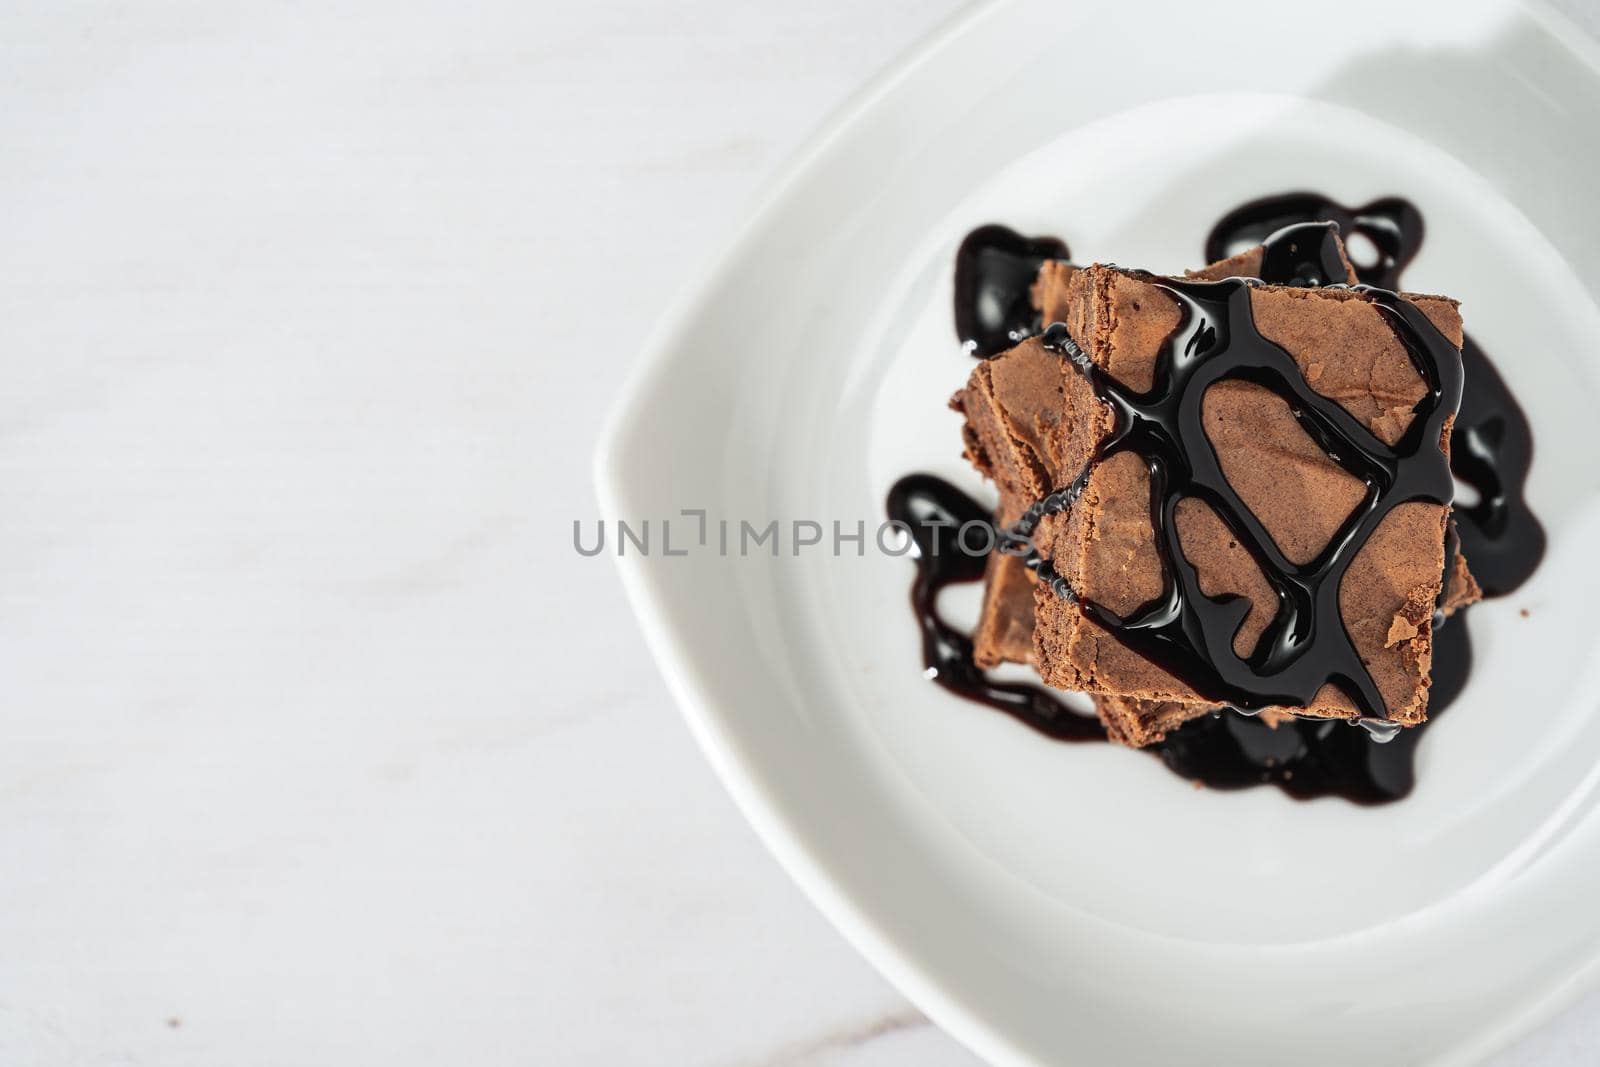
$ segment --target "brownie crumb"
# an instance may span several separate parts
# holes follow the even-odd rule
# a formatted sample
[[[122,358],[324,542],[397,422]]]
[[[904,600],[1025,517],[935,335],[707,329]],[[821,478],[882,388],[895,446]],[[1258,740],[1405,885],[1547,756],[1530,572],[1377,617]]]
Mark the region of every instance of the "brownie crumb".
[[[1390,648],[1416,637],[1420,631],[1416,624],[1401,614],[1394,614],[1386,639],[1384,647]]]

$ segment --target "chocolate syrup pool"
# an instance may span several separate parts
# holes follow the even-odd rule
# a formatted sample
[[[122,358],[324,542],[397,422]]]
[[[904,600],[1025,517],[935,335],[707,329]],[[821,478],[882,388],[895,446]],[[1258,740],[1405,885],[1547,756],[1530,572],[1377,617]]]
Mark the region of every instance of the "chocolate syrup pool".
[[[1426,726],[1402,730],[1386,745],[1338,720],[1295,720],[1273,728],[1252,717],[1224,712],[1188,723],[1148,750],[1181,776],[1221,790],[1273,784],[1297,800],[1336,795],[1363,805],[1401,800],[1414,786],[1414,753]],[[1505,595],[1524,583],[1542,559],[1546,538],[1522,493],[1532,456],[1532,433],[1522,410],[1482,349],[1469,336],[1462,350],[1462,402],[1453,433],[1452,472],[1479,494],[1477,502],[1454,512],[1460,548],[1488,597]],[[925,663],[934,682],[961,696],[994,707],[1052,738],[1073,741],[1105,740],[1098,718],[1070,707],[1041,686],[995,682],[973,663],[971,639],[937,615],[938,594],[951,584],[982,580],[985,560],[961,551],[954,539],[963,522],[989,518],[987,510],[947,482],[928,475],[911,475],[895,484],[887,501],[890,518],[908,523],[919,543],[912,603],[922,631]],[[1369,244],[1353,241],[1352,262],[1362,283],[1398,291],[1402,271],[1421,247],[1424,219],[1414,204],[1392,196],[1352,209],[1314,193],[1293,193],[1254,200],[1227,213],[1206,238],[1205,255],[1209,263],[1260,243],[1285,227],[1321,221],[1336,221],[1348,239],[1357,234]],[[971,353],[986,358],[1041,330],[1028,293],[1039,264],[1066,246],[1051,237],[1028,238],[993,224],[972,232],[957,253],[955,302],[957,334]],[[1464,620],[1436,622],[1429,715],[1434,722],[1465,686],[1473,657]],[[1305,255],[1306,242],[1268,244],[1261,273],[1279,284],[1324,285],[1340,269],[1321,246]],[[929,516],[955,520],[955,528],[924,525]]]
[[[1046,260],[1071,258],[1066,244],[1054,237],[1027,238],[1001,225],[986,225],[968,233],[957,253],[955,272],[955,315],[957,335],[969,352],[984,359],[1001,353],[1038,330],[1038,319],[1030,297],[1031,285]]]

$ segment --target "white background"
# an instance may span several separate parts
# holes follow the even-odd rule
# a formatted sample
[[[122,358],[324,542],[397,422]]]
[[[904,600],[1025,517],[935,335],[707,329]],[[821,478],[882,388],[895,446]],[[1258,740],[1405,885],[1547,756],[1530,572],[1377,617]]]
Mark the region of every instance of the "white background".
[[[906,1005],[815,913],[757,844],[693,747],[647,657],[608,562],[571,552],[571,520],[596,518],[588,471],[599,422],[651,323],[732,230],[763,179],[848,92],[955,9],[950,1],[627,3],[116,4],[89,0],[0,13],[0,1064],[251,1064],[964,1065],[974,1060]],[[1506,1063],[1581,1064],[1600,1057],[1600,1001],[1591,1000],[1507,1056]]]

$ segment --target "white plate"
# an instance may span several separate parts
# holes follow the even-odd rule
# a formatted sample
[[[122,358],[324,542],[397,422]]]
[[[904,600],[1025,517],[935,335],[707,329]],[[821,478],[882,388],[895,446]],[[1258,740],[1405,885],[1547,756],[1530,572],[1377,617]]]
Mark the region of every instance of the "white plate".
[[[1436,5],[1152,2],[1096,5],[991,4],[957,21],[873,86],[812,144],[721,264],[654,342],[611,427],[597,466],[607,515],[657,525],[656,554],[623,558],[623,575],[661,665],[708,755],[769,845],[828,915],[932,1017],[995,1063],[1451,1063],[1475,1060],[1551,1013],[1592,979],[1600,952],[1600,816],[1594,804],[1600,721],[1595,709],[1600,481],[1588,435],[1600,410],[1600,213],[1593,196],[1600,151],[1600,63],[1553,14],[1507,3]],[[903,559],[805,552],[723,558],[711,544],[667,559],[658,524],[673,516],[675,550],[690,539],[685,507],[737,521],[880,521],[886,487],[903,472],[931,469],[977,491],[944,401],[970,370],[949,326],[950,257],[962,233],[987,220],[1066,237],[1080,260],[1109,259],[1169,271],[1197,264],[1203,234],[1223,209],[1252,197],[1307,186],[1349,202],[1398,193],[1422,206],[1429,232],[1407,285],[1451,294],[1534,418],[1537,452],[1529,493],[1551,536],[1546,564],[1518,594],[1473,609],[1477,666],[1468,691],[1420,747],[1418,789],[1400,804],[1364,810],[1334,799],[1297,804],[1275,791],[1197,792],[1144,756],[1106,746],[1053,745],[1001,716],[950,696],[922,679]]]

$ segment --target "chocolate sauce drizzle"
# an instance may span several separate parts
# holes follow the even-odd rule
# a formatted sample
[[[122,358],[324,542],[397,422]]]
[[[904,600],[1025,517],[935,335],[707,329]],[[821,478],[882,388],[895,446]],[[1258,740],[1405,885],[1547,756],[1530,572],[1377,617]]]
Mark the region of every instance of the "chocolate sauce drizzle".
[[[1316,193],[1296,192],[1257,199],[1230,210],[1217,223],[1206,238],[1204,253],[1209,263],[1263,243],[1287,227],[1310,223],[1336,223],[1344,238],[1360,283],[1388,290],[1399,290],[1401,273],[1420,249],[1424,233],[1423,216],[1411,202],[1395,197],[1382,198],[1352,209]],[[1375,256],[1369,263],[1363,260],[1357,236],[1372,243]],[[1342,263],[1325,272],[1324,279],[1344,280]],[[1263,279],[1285,285],[1277,276]]]
[[[1343,576],[1372,533],[1393,509],[1412,500],[1449,505],[1454,486],[1440,436],[1459,403],[1462,370],[1459,352],[1413,304],[1387,291],[1362,287],[1350,290],[1383,310],[1425,382],[1426,392],[1401,440],[1389,447],[1336,402],[1310,389],[1292,355],[1257,332],[1251,310],[1252,280],[1184,281],[1147,278],[1176,301],[1183,317],[1157,360],[1154,386],[1137,395],[1101,371],[1056,323],[1044,333],[1044,347],[1066,356],[1113,412],[1114,426],[1090,466],[1123,452],[1138,454],[1150,471],[1156,546],[1166,576],[1164,593],[1124,619],[1052,578],[1051,586],[1123,643],[1185,682],[1207,699],[1243,710],[1309,705],[1325,684],[1335,684],[1369,719],[1386,720],[1385,702],[1343,624],[1338,593]],[[1289,404],[1300,425],[1349,472],[1367,483],[1367,495],[1322,551],[1305,565],[1290,560],[1228,482],[1201,420],[1202,398],[1211,385],[1227,379],[1248,380],[1273,392]],[[1251,606],[1243,596],[1209,597],[1200,590],[1198,574],[1182,552],[1176,524],[1177,506],[1188,497],[1209,504],[1255,561],[1277,596],[1280,606],[1251,657],[1237,657],[1231,645]],[[1033,534],[1030,528],[1015,531],[1021,539]],[[1391,731],[1373,723],[1379,737]],[[1065,496],[1057,510],[1071,507]]]
[[[992,545],[991,512],[949,483],[932,475],[914,474],[900,479],[890,490],[886,507],[890,519],[905,524],[915,542],[916,577],[910,598],[921,629],[924,663],[933,681],[956,694],[1000,710],[1054,739],[1066,741],[1104,741],[1106,735],[1097,717],[1072,710],[1050,691],[1036,684],[996,682],[974,663],[972,638],[946,622],[938,612],[938,595],[949,585],[983,580],[988,546]],[[980,530],[985,537],[973,539]]]
[[[1426,726],[1405,730],[1383,745],[1335,720],[1299,719],[1273,727],[1246,715],[1221,713],[1188,723],[1148,749],[1179,775],[1221,790],[1273,784],[1297,800],[1336,795],[1358,804],[1384,804],[1407,796],[1414,785],[1413,755]],[[1480,348],[1469,338],[1461,354],[1461,403],[1453,436],[1453,473],[1479,491],[1479,502],[1456,510],[1446,543],[1446,577],[1459,550],[1489,596],[1506,594],[1526,580],[1543,556],[1544,534],[1521,494],[1532,456],[1531,432],[1521,409]],[[935,515],[961,523],[990,520],[986,509],[948,483],[929,475],[911,475],[897,483],[889,495],[889,515],[909,524],[917,543],[917,577],[911,596],[923,633],[924,659],[934,680],[956,694],[997,708],[1047,735],[1070,741],[1105,739],[1097,720],[1071,709],[1054,694],[1036,685],[995,683],[973,663],[971,639],[941,620],[935,601],[949,584],[981,580],[985,561],[960,550],[954,530],[920,524]],[[1253,201],[1227,213],[1205,243],[1208,262],[1263,243],[1262,277],[1277,284],[1324,285],[1345,281],[1330,223],[1373,242],[1375,261],[1352,263],[1362,284],[1397,290],[1400,274],[1421,247],[1422,214],[1405,199],[1385,198],[1351,209],[1316,194],[1296,193]],[[1040,329],[1028,295],[1039,262],[1025,263],[1051,242],[990,225],[973,232],[958,252],[956,298],[958,333],[976,355],[991,356]],[[1435,617],[1430,722],[1464,689],[1472,659],[1467,627]],[[1034,522],[1045,509],[1071,506],[1083,479],[1034,506]],[[1277,639],[1309,646],[1280,616]],[[1264,667],[1276,644],[1263,637],[1252,660]],[[1436,470],[1427,492],[1437,495]]]
[[[1318,287],[1345,282],[1347,278],[1346,263],[1340,252],[1339,228],[1336,223],[1325,221],[1294,224],[1283,228],[1269,235],[1261,241],[1262,254],[1259,277],[1274,283],[1298,287]]]
[[[1474,489],[1479,500],[1467,506],[1458,503],[1455,510],[1461,538],[1461,549],[1486,596],[1504,596],[1523,584],[1540,564],[1546,548],[1546,533],[1525,499],[1525,485],[1533,457],[1532,432],[1526,416],[1482,348],[1468,334],[1461,350],[1466,379],[1461,406],[1452,437],[1452,469],[1457,478]]]
[[[1528,419],[1485,353],[1469,334],[1463,343],[1464,389],[1452,436],[1452,472],[1477,492],[1478,502],[1454,509],[1462,550],[1474,574],[1488,597],[1509,594],[1529,578],[1543,557],[1547,537],[1525,500],[1524,487],[1532,459],[1532,437]],[[1361,283],[1392,290],[1401,288],[1401,275],[1422,246],[1425,229],[1422,213],[1409,201],[1396,197],[1381,198],[1359,207],[1347,207],[1317,193],[1299,192],[1257,199],[1231,210],[1216,225],[1205,240],[1205,255],[1210,262],[1256,244],[1283,227],[1323,220],[1336,222],[1347,236],[1358,234],[1372,243],[1377,258],[1364,264],[1354,253],[1351,260]],[[1437,699],[1430,699],[1430,716],[1438,709]],[[1342,265],[1327,276],[1343,275]],[[1262,275],[1273,281],[1264,263]]]
[[[1002,225],[992,224],[979,227],[966,236],[956,254],[954,310],[957,335],[968,352],[983,359],[1001,353],[1039,330],[1039,315],[1031,303],[1030,289],[1044,261],[1070,259],[1070,252],[1064,242],[1054,237],[1028,238]]]
[[[1388,744],[1373,744],[1366,734],[1335,720],[1296,720],[1272,727],[1258,719],[1231,713],[1221,713],[1188,722],[1161,742],[1139,751],[1158,757],[1173,773],[1221,791],[1273,784],[1297,800],[1333,795],[1364,806],[1393,802],[1407,795],[1414,784],[1413,755],[1423,727],[1403,730]],[[956,531],[962,523],[989,519],[987,510],[957,487],[932,475],[912,474],[898,481],[889,493],[889,517],[909,524],[917,543],[917,575],[910,598],[922,630],[924,662],[936,684],[961,697],[992,707],[1053,739],[1076,742],[1108,740],[1097,717],[1070,708],[1057,693],[1032,684],[995,682],[973,663],[971,639],[938,616],[937,596],[950,585],[983,579],[985,558],[960,552]],[[1455,643],[1465,643],[1466,627],[1455,624],[1436,634],[1432,701],[1451,700],[1465,683],[1471,650],[1453,651]],[[951,520],[955,527],[932,528],[917,537],[919,522]]]

